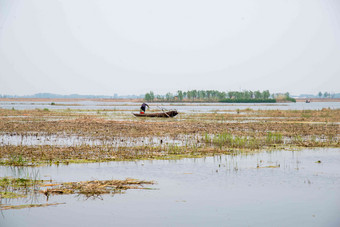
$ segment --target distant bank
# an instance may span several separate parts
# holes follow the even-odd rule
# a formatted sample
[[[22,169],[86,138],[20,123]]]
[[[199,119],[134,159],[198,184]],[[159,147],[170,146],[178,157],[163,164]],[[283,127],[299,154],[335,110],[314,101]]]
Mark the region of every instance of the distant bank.
[[[340,98],[308,98],[308,100],[310,100],[312,102],[340,102]],[[306,102],[307,99],[305,98],[296,98],[296,102]]]
[[[37,102],[73,102],[86,101],[107,102],[134,102],[138,103],[146,101],[145,100],[141,98],[133,98],[135,99],[127,98],[121,98],[117,99],[111,98],[0,98],[0,101],[17,101],[30,102],[28,101]],[[340,98],[310,98],[311,102],[340,102]],[[183,103],[201,103],[203,102],[193,101],[176,101],[174,102]],[[296,98],[296,102],[306,102],[306,98]],[[206,102],[209,103],[221,103],[217,101],[215,102]],[[166,103],[169,101],[162,101],[162,103]],[[277,103],[282,103],[282,101],[277,101]],[[172,101],[168,103],[173,103],[173,101]]]
[[[138,99],[122,98],[124,99],[118,98],[120,99],[108,98],[0,98],[0,101],[15,101],[30,102],[28,101],[37,102],[74,102],[87,101],[106,102],[143,102],[143,100],[142,98]]]

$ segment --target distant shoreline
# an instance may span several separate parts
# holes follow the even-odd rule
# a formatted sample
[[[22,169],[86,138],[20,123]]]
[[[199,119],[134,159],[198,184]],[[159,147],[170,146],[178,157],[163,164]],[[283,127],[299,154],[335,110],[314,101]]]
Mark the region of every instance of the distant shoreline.
[[[310,100],[312,102],[340,102],[340,98],[296,98],[296,102],[306,102],[306,100]]]
[[[144,102],[144,100],[142,99],[115,99],[95,98],[91,99],[81,98],[0,98],[0,101],[19,101],[46,102],[70,102],[87,101],[108,102]],[[304,102],[308,99],[309,100],[311,100],[311,102],[340,102],[340,98],[296,98],[296,102]],[[183,101],[181,102],[177,102],[180,103],[191,103],[196,101]],[[176,101],[172,102],[162,101],[162,103],[177,103]],[[221,102],[214,102],[203,102],[206,103],[222,103]],[[276,103],[280,103],[282,102],[278,102]],[[200,103],[202,102],[197,102]]]
[[[143,100],[141,99],[114,99],[96,98],[91,99],[85,98],[0,98],[0,101],[22,101],[49,102],[69,102],[88,101],[107,102],[143,102]]]

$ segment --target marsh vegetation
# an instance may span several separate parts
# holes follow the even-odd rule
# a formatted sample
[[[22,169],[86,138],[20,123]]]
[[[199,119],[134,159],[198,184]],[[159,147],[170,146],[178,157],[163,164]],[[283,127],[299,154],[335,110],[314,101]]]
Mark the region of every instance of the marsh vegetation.
[[[262,149],[298,147],[340,147],[339,134],[340,110],[325,109],[321,110],[255,110],[249,109],[226,112],[206,113],[183,113],[174,119],[154,119],[150,120],[138,119],[121,112],[117,114],[115,111],[74,111],[70,110],[60,111],[28,110],[8,110],[0,109],[0,144],[0,161],[1,165],[24,166],[47,164],[63,164],[83,162],[97,162],[123,160],[154,159],[168,159],[230,153],[240,150],[248,151]],[[118,115],[125,116],[126,120],[116,119]]]
[[[263,150],[293,150],[297,148],[340,147],[339,134],[340,110],[336,109],[308,110],[254,110],[250,108],[241,110],[217,110],[205,113],[199,112],[185,112],[172,119],[142,119],[136,118],[127,110],[84,110],[60,109],[56,110],[44,109],[25,110],[7,109],[0,109],[0,165],[15,168],[46,166],[64,166],[74,163],[99,163],[112,161],[167,160],[225,155],[246,154]],[[36,176],[12,177],[6,176],[0,179],[2,209],[18,209],[32,207],[41,207],[62,204],[58,202],[46,203],[27,203],[11,204],[3,201],[14,200],[37,194],[44,196],[48,199],[55,195],[81,195],[87,198],[101,198],[101,194],[111,194],[120,193],[132,188],[145,189],[144,184],[154,184],[150,181],[128,179],[124,180],[96,180],[90,179],[74,182],[58,182],[43,180]],[[259,161],[253,168],[280,168],[280,163],[265,165]],[[237,164],[231,168],[238,170]]]

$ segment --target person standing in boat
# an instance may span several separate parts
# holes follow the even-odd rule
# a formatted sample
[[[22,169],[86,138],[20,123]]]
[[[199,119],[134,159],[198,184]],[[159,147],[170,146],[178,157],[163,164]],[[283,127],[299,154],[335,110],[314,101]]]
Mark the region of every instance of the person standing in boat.
[[[149,110],[149,105],[145,103],[144,102],[141,106],[140,110],[140,114],[144,114],[145,112],[146,106],[147,106]]]

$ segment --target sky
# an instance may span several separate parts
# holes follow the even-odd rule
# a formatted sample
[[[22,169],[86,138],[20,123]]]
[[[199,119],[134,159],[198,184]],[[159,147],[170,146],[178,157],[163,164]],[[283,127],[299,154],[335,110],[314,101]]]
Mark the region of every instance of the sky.
[[[170,0],[27,0],[0,0],[0,94],[19,95],[28,95],[44,92],[63,94],[123,95],[142,94],[151,91],[157,94],[195,89],[204,90],[234,91],[247,90],[268,90],[273,93],[286,92],[293,94],[316,94],[320,91],[340,93],[340,0]]]

